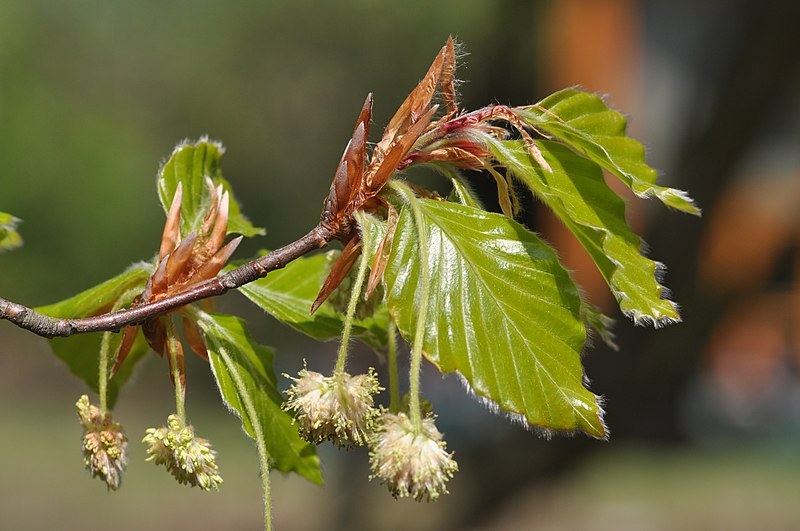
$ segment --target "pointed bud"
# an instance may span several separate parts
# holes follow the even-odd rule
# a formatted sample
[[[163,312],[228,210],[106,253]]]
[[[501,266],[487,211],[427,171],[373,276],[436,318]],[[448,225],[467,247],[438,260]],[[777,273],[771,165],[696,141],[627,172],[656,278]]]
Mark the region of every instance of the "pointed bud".
[[[176,189],[170,209],[168,213],[163,233],[159,256],[159,259],[163,259],[166,255],[171,253],[178,244],[180,237],[181,206],[182,202],[182,183],[179,182]]]
[[[214,254],[223,244],[227,231],[229,211],[229,196],[228,192],[222,192],[219,201],[212,231],[209,235],[205,245],[206,249],[206,254],[210,256]]]
[[[329,440],[342,447],[359,446],[366,444],[373,430],[375,420],[381,414],[374,406],[374,396],[382,390],[373,368],[366,374],[351,376],[345,372],[339,372],[330,377],[304,369],[299,372],[299,378],[292,378],[295,382],[287,393],[289,397],[283,409],[296,411],[301,434],[305,439],[316,444]]]
[[[175,415],[169,415],[167,427],[147,429],[143,442],[147,445],[147,461],[153,461],[158,465],[164,465],[171,474],[182,484],[189,484],[207,491],[213,489],[218,491],[223,480],[218,473],[218,466],[215,461],[216,452],[212,450],[208,441],[194,436],[193,426],[187,426]]]
[[[84,427],[83,441],[82,448],[85,466],[92,476],[101,478],[110,490],[117,490],[121,482],[121,475],[127,464],[127,439],[119,423],[113,421],[110,413],[102,414],[99,408],[90,404],[87,395],[83,395],[76,404],[78,415]]]
[[[356,261],[338,286],[330,295],[328,299],[336,311],[342,314],[346,314],[358,268],[358,261],[364,259],[362,254]],[[355,317],[358,321],[373,316],[382,303],[384,298],[383,285],[376,282],[372,289],[378,293],[371,293],[368,297],[363,293],[359,298],[356,306]]]
[[[203,222],[201,233],[205,239],[214,223],[217,215],[219,204],[219,193],[213,182],[209,176],[205,176],[205,183],[210,195],[209,208],[205,215]]]
[[[447,494],[446,483],[458,469],[457,464],[446,450],[446,444],[442,439],[442,435],[435,426],[433,417],[429,416],[423,420],[421,431],[416,430],[407,415],[403,413],[394,414],[386,413],[382,416],[382,425],[378,434],[371,442],[370,462],[373,473],[372,478],[380,478],[388,487],[394,497],[412,497],[418,501],[426,500],[434,501],[442,494]]]

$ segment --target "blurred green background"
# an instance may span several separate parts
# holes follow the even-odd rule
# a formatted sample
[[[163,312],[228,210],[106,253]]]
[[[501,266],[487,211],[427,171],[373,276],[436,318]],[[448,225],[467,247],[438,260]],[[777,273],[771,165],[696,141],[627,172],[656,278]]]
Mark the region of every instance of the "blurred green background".
[[[456,381],[426,370],[422,387],[439,414],[439,424],[461,466],[448,496],[433,505],[392,500],[383,486],[368,481],[367,454],[321,447],[326,487],[275,474],[273,495],[276,529],[598,530],[791,529],[799,526],[800,387],[799,383],[800,263],[800,100],[798,3],[781,0],[681,2],[619,0],[380,2],[349,0],[332,3],[229,1],[160,2],[0,0],[0,209],[21,218],[25,247],[0,256],[0,296],[32,306],[61,300],[155,254],[164,218],[153,186],[158,165],[181,139],[209,135],[228,146],[222,169],[251,220],[269,234],[242,246],[238,258],[292,241],[315,224],[336,165],[367,91],[375,92],[375,128],[383,126],[451,33],[468,51],[458,72],[463,107],[470,110],[490,103],[531,104],[559,87],[576,84],[608,95],[609,102],[632,116],[631,134],[643,142],[666,184],[689,190],[706,212],[700,221],[631,198],[628,217],[650,244],[650,255],[671,267],[665,281],[684,308],[684,323],[663,330],[637,329],[615,311],[604,288],[559,226],[531,202],[524,221],[555,243],[592,300],[618,317],[619,353],[595,347],[584,360],[595,392],[606,397],[612,440],[607,444],[580,438],[545,441],[491,414],[467,396]],[[193,359],[188,366],[188,413],[199,434],[214,442],[225,482],[219,495],[178,486],[164,471],[145,463],[138,440],[146,427],[161,425],[174,406],[165,362],[150,357],[122,394],[116,413],[130,435],[130,465],[120,492],[111,494],[83,470],[75,402],[84,389],[49,352],[45,341],[0,322],[0,529],[258,529],[262,524],[256,451],[222,406],[206,365]],[[318,369],[332,364],[335,345],[314,343],[277,325],[232,293],[218,302],[221,308],[245,315],[258,339],[279,349],[278,371],[296,372],[305,356]],[[371,353],[356,348],[358,364],[375,364]]]

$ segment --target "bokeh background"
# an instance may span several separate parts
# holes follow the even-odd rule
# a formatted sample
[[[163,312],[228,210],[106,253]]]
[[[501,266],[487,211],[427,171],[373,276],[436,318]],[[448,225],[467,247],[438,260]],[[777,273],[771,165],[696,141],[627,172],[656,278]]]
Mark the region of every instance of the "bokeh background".
[[[598,345],[584,359],[594,392],[605,396],[613,438],[607,443],[580,438],[544,441],[481,408],[451,379],[426,370],[423,385],[461,467],[448,496],[433,505],[393,500],[381,485],[369,482],[366,452],[321,447],[326,485],[320,489],[300,479],[273,474],[275,526],[285,530],[594,530],[797,529],[800,525],[800,347],[800,60],[799,3],[791,0],[662,2],[654,0],[324,2],[213,2],[0,0],[0,208],[23,219],[24,248],[0,256],[0,296],[33,306],[60,300],[116,274],[132,262],[153,256],[164,220],[153,185],[159,163],[179,140],[208,135],[227,144],[222,168],[251,219],[269,234],[243,247],[238,256],[287,243],[316,223],[322,201],[365,94],[374,91],[376,129],[385,123],[451,33],[468,52],[459,71],[463,106],[469,110],[491,103],[530,104],[559,88],[576,84],[607,95],[608,102],[631,116],[630,133],[644,143],[665,184],[690,191],[705,211],[702,220],[672,212],[655,203],[629,198],[629,219],[648,243],[650,256],[670,266],[665,282],[682,306],[684,322],[661,330],[637,328],[619,314],[601,281],[560,226],[535,204],[527,205],[524,221],[556,245],[592,301],[618,318],[619,353]],[[225,482],[219,495],[178,486],[164,471],[144,462],[139,433],[162,422],[174,407],[165,362],[149,357],[122,395],[116,411],[131,437],[131,462],[120,492],[110,494],[83,470],[74,402],[85,389],[49,352],[45,341],[0,322],[0,529],[258,529],[262,524],[257,458],[253,447],[220,402],[207,367],[193,359],[189,366],[188,412],[198,432],[216,444]],[[278,371],[297,371],[304,357],[321,369],[333,363],[334,344],[317,344],[276,324],[232,293],[218,304],[247,318],[258,339],[279,349]],[[370,351],[356,349],[357,364],[375,364]]]

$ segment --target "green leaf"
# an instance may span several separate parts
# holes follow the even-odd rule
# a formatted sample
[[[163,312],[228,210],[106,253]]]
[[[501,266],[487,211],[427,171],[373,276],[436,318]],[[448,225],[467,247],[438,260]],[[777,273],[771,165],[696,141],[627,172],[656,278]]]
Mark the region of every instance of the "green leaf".
[[[369,260],[371,266],[374,259],[378,247],[386,235],[387,227],[387,222],[371,214],[366,213],[362,211],[355,211],[354,216],[359,228],[362,241],[362,256]]]
[[[22,245],[22,239],[16,228],[20,220],[7,213],[0,212],[0,252],[14,249]]]
[[[318,484],[323,484],[319,459],[313,445],[301,439],[290,415],[281,409],[283,400],[277,389],[275,375],[272,368],[274,355],[272,350],[255,342],[247,331],[244,321],[234,316],[198,312],[198,323],[205,337],[212,369],[225,404],[242,420],[243,428],[250,437],[255,438],[253,423],[246,406],[247,398],[252,402],[253,408],[263,431],[266,447],[275,468],[284,472],[295,472]],[[225,362],[226,356],[231,360],[244,385],[248,397],[243,397],[236,384],[236,379]]]
[[[233,195],[230,185],[222,176],[220,165],[220,159],[224,152],[224,148],[221,143],[202,138],[195,143],[186,142],[179,144],[158,172],[157,184],[159,197],[166,213],[168,212],[179,182],[182,183],[183,199],[181,210],[181,237],[200,227],[203,217],[209,206],[211,197],[204,178],[209,176],[216,185],[222,184],[224,190],[228,192],[230,197],[227,234],[238,233],[248,237],[265,234],[265,230],[254,226],[242,215],[240,207]]]
[[[699,216],[701,212],[685,191],[656,185],[657,172],[645,163],[645,150],[641,143],[625,135],[627,120],[622,114],[610,109],[600,96],[570,88],[554,93],[537,104],[516,112],[520,118],[536,129],[553,137],[576,151],[585,155],[605,169],[620,178],[637,196],[644,197],[656,196],[667,206]]]
[[[426,357],[444,373],[458,372],[476,393],[509,412],[522,423],[537,426],[546,432],[579,430],[595,437],[606,437],[598,398],[584,387],[580,355],[586,335],[581,316],[581,301],[576,287],[550,247],[519,224],[501,215],[458,204],[419,199],[424,228],[428,235],[428,257],[432,282],[429,309],[423,348]],[[403,207],[384,279],[388,308],[405,339],[412,339],[416,325],[419,284],[419,246],[412,209]]]
[[[618,352],[619,347],[615,341],[616,337],[612,329],[615,323],[613,319],[602,313],[599,308],[584,302],[581,309],[582,318],[588,329],[593,330],[607,346]]]
[[[344,318],[343,314],[336,312],[332,306],[326,302],[312,316],[309,310],[330,270],[330,266],[339,254],[337,250],[308,257],[302,257],[295,260],[282,269],[271,272],[265,277],[238,288],[240,292],[261,308],[278,320],[318,340],[328,340],[337,338],[341,335]],[[355,320],[351,334],[380,353],[386,349],[388,317],[384,309],[378,311],[371,317]]]
[[[140,262],[132,265],[121,274],[98,285],[88,289],[74,296],[59,302],[37,308],[39,312],[55,317],[74,318],[86,317],[96,315],[110,311],[119,298],[129,291],[135,289],[143,289],[149,277],[152,273],[152,265],[145,262]]]
[[[537,145],[553,172],[544,171],[530,156],[521,141],[494,141],[492,145],[496,158],[548,205],[577,238],[590,255],[618,301],[621,310],[638,324],[650,322],[660,325],[680,320],[676,305],[666,298],[667,290],[659,282],[663,269],[662,265],[641,255],[641,239],[628,227],[625,217],[625,202],[606,185],[601,169],[593,162],[578,156],[563,145],[550,141],[537,141]]]
[[[485,209],[481,202],[476,196],[466,180],[457,174],[451,177],[453,188],[451,196],[449,200],[468,206],[481,209]]]
[[[35,309],[42,313],[57,318],[77,318],[93,316],[107,312],[123,297],[131,299],[133,294],[142,291],[152,271],[152,265],[141,262],[133,265],[118,276],[63,301]],[[102,332],[63,338],[55,338],[48,341],[55,355],[66,363],[71,372],[83,381],[97,393],[99,370],[98,363]],[[121,389],[130,377],[137,363],[148,351],[148,346],[140,332],[125,362],[114,377],[108,381],[108,405],[112,408]],[[122,334],[113,335],[110,347],[110,353],[117,353]]]

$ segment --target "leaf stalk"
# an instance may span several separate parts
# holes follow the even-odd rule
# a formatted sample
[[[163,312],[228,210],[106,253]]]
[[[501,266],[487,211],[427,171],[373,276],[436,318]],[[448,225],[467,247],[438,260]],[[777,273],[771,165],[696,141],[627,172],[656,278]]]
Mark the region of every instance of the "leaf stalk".
[[[418,434],[423,432],[420,397],[420,380],[422,353],[430,294],[430,272],[427,253],[428,245],[428,236],[422,221],[423,217],[418,199],[410,187],[399,181],[393,180],[389,184],[395,191],[399,193],[412,210],[414,220],[418,234],[419,264],[420,268],[418,310],[415,333],[412,348],[409,382],[409,417]]]
[[[244,407],[252,427],[257,449],[261,474],[264,506],[265,531],[272,531],[270,477],[269,456],[266,446],[264,431],[258,416],[255,405],[236,364],[232,359],[225,348],[219,347],[218,353],[230,374],[240,399]],[[197,309],[196,315],[201,316],[205,314]]]
[[[398,413],[401,407],[399,388],[399,381],[397,363],[397,353],[396,326],[392,318],[389,317],[387,326],[388,348],[388,352],[387,356],[388,360],[389,384],[390,403],[389,407],[390,413]]]
[[[166,317],[165,322],[168,345],[167,351],[170,358],[170,364],[172,371],[172,377],[175,389],[176,413],[185,426],[187,423],[185,408],[185,389],[181,377],[181,371],[179,365],[183,360],[179,360],[178,349],[182,349],[175,325],[170,315]]]
[[[367,257],[362,254],[356,277],[352,288],[344,322],[340,345],[338,350],[337,361],[335,366],[334,375],[344,371],[351,332],[357,306],[362,294],[362,289],[366,274],[368,262]]]

